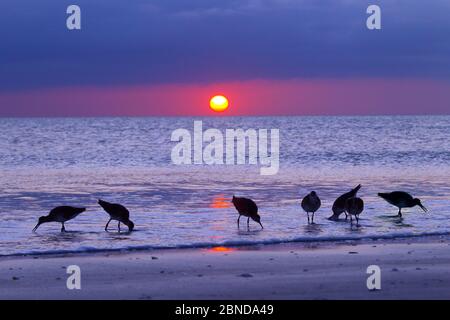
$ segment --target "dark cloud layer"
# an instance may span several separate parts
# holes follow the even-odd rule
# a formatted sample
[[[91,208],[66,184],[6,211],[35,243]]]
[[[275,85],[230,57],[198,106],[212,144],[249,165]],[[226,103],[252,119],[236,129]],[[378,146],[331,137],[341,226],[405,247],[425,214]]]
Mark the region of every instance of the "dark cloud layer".
[[[376,1],[354,0],[167,0],[79,0],[75,1],[47,0],[1,0],[0,5],[0,91],[72,85],[95,85],[99,86],[132,84],[187,83],[207,83],[219,81],[262,79],[379,77],[450,78],[450,2],[446,0],[421,1],[417,0],[394,0]],[[66,7],[74,2],[82,8],[82,31],[68,31],[65,27]],[[370,31],[365,28],[366,9],[369,4],[379,4],[382,9],[382,31]]]

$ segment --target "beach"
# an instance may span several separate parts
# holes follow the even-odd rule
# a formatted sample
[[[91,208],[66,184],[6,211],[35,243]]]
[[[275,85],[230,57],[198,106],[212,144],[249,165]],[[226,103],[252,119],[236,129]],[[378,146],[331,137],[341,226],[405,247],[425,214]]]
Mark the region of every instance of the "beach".
[[[352,299],[450,299],[450,252],[447,244],[450,237],[449,206],[450,188],[448,183],[450,151],[448,140],[450,116],[384,116],[380,117],[246,117],[202,118],[204,129],[216,128],[223,132],[230,128],[280,128],[280,170],[276,175],[264,176],[257,165],[174,165],[170,159],[173,143],[169,140],[174,129],[192,127],[195,118],[114,118],[0,119],[5,138],[0,143],[0,203],[0,299]],[[358,227],[341,217],[338,221],[330,221],[334,200],[359,185],[358,197],[365,201]],[[118,232],[116,223],[110,223],[109,233],[104,230],[110,216],[98,204],[98,199],[126,206],[135,227],[132,232]],[[59,206],[76,206],[87,210],[65,224],[66,232],[61,232],[61,223],[46,223],[33,232],[39,218]],[[420,199],[429,212],[417,207],[405,209],[403,217],[396,216],[399,209],[379,197],[378,192],[405,191]],[[251,198],[257,205],[263,228],[253,220],[247,229],[245,219],[237,226],[238,212],[231,201],[233,196]],[[315,215],[314,224],[309,224],[301,205],[302,198],[314,190],[321,199],[321,206]],[[373,291],[367,289],[367,268],[373,265],[381,267],[381,290]],[[81,290],[67,290],[67,266],[79,266],[81,271]],[[342,127],[343,122],[352,122],[352,127]],[[64,133],[62,138],[54,132]]]
[[[263,245],[255,246],[157,250],[110,252],[83,254],[41,255],[0,258],[0,299],[127,299],[164,300],[168,299],[203,300],[251,299],[255,300],[304,299],[450,299],[450,254],[448,236],[390,241],[355,241],[322,243]],[[66,268],[70,265],[78,265],[81,270],[81,290],[69,290],[66,286]],[[369,276],[366,272],[369,265],[378,265],[381,270],[381,290],[369,290],[365,284]]]

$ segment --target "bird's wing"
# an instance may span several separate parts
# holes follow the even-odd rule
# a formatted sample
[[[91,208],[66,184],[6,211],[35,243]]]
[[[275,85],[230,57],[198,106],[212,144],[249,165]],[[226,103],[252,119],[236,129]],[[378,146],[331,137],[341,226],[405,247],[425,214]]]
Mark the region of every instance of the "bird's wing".
[[[250,213],[258,213],[258,208],[255,202],[251,200],[249,200],[248,208]]]
[[[127,218],[129,218],[129,214],[130,214],[128,209],[122,205],[118,204],[113,205],[117,207],[115,208],[117,208],[125,214]]]
[[[308,194],[307,196],[306,196],[302,199],[301,204],[302,208],[304,209],[305,206],[307,201],[309,200],[307,200],[309,196]]]
[[[395,191],[391,193],[391,196],[395,198],[399,198],[412,200],[413,198],[409,193],[401,191]]]
[[[50,218],[51,217],[61,214],[61,212],[64,212],[67,207],[61,206],[53,208],[49,213]]]

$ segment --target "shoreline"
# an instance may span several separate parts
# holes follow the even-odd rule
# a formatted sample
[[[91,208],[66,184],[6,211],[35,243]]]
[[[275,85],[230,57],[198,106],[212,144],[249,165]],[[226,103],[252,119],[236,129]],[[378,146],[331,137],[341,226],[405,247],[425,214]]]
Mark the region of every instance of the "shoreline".
[[[394,236],[396,235],[380,236],[370,236],[358,238],[350,237],[340,237],[319,239],[315,239],[281,240],[271,240],[255,242],[242,242],[214,243],[196,244],[183,246],[165,247],[142,246],[119,248],[95,248],[87,250],[60,250],[24,253],[19,253],[0,255],[0,263],[3,259],[14,258],[41,257],[57,257],[66,256],[114,254],[124,254],[146,252],[175,251],[210,249],[216,247],[225,247],[238,250],[248,248],[266,248],[291,245],[299,247],[311,245],[315,246],[367,244],[384,242],[388,244],[395,243],[402,243],[414,241],[419,243],[424,242],[437,242],[446,239],[450,242],[450,232],[432,233],[424,235]]]
[[[407,240],[359,242],[305,243],[300,245],[296,243],[270,245],[192,249],[151,250],[124,252],[68,254],[0,258],[0,299],[151,299],[214,300],[247,299],[270,300],[285,299],[289,300],[304,299],[450,299],[450,236],[440,237],[428,237],[419,241]],[[66,286],[67,277],[66,268],[70,265],[78,265],[81,270],[81,290],[68,290]],[[375,264],[381,267],[381,290],[371,291],[367,289],[367,267]]]

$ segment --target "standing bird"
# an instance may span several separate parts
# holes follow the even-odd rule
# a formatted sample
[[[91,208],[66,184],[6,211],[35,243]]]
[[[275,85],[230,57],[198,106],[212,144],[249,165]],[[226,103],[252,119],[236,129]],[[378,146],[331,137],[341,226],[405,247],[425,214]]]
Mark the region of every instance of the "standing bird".
[[[312,216],[311,223],[314,223],[314,216],[315,212],[319,209],[321,205],[321,201],[319,197],[317,195],[315,191],[312,191],[312,192],[305,196],[302,201],[301,205],[303,209],[307,214],[308,220],[308,225],[310,222],[309,212],[312,212]]]
[[[86,210],[85,208],[79,208],[68,206],[60,206],[51,210],[47,216],[41,216],[38,220],[37,224],[33,230],[34,233],[41,224],[51,222],[60,222],[62,225],[61,232],[66,232],[64,223],[69,220],[73,219]]]
[[[352,216],[354,215],[356,219],[357,225],[359,224],[359,215],[363,212],[364,208],[364,203],[362,199],[357,197],[353,197],[348,199],[347,198],[345,205],[345,210],[350,216],[350,220],[351,224],[353,223]]]
[[[421,200],[417,198],[413,198],[411,195],[406,192],[400,191],[393,191],[395,192],[387,193],[377,193],[379,194],[377,195],[385,200],[389,203],[399,208],[398,215],[399,217],[403,217],[401,212],[402,208],[410,208],[416,206],[416,205],[420,207],[425,212],[429,211],[422,205]]]
[[[123,206],[119,204],[113,204],[99,199],[98,203],[110,216],[110,218],[105,227],[105,231],[108,231],[108,226],[112,219],[118,221],[118,228],[119,232],[121,231],[120,227],[120,223],[122,223],[128,226],[129,230],[129,232],[133,231],[134,227],[134,223],[129,219],[129,211]]]
[[[331,220],[335,220],[334,221],[338,220],[340,215],[344,212],[346,214],[346,218],[347,220],[347,216],[345,208],[346,203],[347,199],[354,197],[358,194],[357,193],[361,187],[361,185],[360,184],[350,191],[338,197],[333,204],[332,208],[333,214],[332,216],[327,219]]]
[[[247,198],[239,197],[235,197],[233,194],[232,202],[234,205],[239,214],[238,221],[237,219],[238,229],[241,215],[248,217],[247,222],[247,226],[249,229],[249,222],[250,218],[256,222],[260,224],[261,228],[264,229],[261,223],[261,218],[258,214],[258,208],[256,204],[253,200]]]

